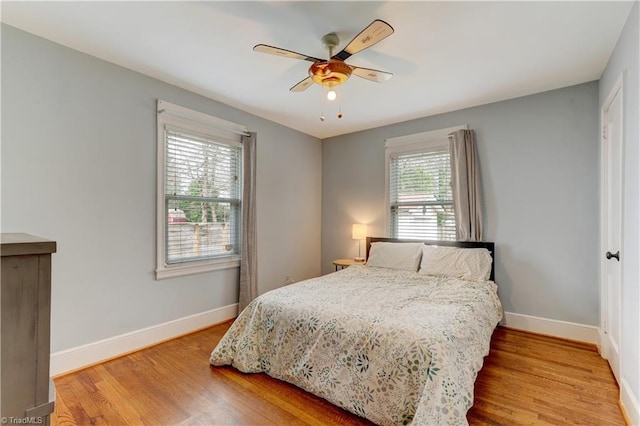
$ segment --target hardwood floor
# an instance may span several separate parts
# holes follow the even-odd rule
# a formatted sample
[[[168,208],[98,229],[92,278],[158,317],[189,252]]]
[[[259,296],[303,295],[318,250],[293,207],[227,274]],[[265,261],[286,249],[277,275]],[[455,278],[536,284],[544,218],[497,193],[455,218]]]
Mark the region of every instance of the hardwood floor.
[[[470,424],[479,425],[543,424],[562,425],[625,425],[624,419],[618,405],[619,389],[607,362],[599,356],[594,346],[499,327],[493,334],[490,354],[485,359],[484,365],[476,380],[474,405],[467,415]]]
[[[296,387],[261,374],[243,374],[230,367],[209,368],[208,355],[231,324],[227,322],[174,340],[55,379],[57,395],[55,412],[52,418],[52,425],[370,425],[370,423]],[[569,425],[625,425],[617,404],[618,388],[609,367],[592,346],[501,328],[494,332],[491,351],[476,381],[475,402],[467,417],[470,425]]]

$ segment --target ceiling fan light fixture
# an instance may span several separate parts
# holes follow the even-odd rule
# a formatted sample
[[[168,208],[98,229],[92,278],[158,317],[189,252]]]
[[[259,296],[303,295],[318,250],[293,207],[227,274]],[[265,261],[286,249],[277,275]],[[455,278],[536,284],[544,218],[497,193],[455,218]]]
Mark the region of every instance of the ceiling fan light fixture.
[[[324,86],[336,86],[341,84],[348,80],[352,72],[352,68],[343,61],[338,59],[331,59],[327,61],[317,62],[312,64],[309,69],[309,74],[313,81],[318,84]]]

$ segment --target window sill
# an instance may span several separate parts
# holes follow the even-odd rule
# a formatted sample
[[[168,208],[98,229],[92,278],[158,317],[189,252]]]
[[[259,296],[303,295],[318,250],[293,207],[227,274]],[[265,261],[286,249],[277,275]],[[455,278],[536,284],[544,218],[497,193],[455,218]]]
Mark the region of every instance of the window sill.
[[[159,267],[155,270],[156,280],[160,280],[170,278],[207,272],[225,269],[236,268],[240,266],[240,256],[234,256],[221,259],[197,262],[190,262],[168,266]]]

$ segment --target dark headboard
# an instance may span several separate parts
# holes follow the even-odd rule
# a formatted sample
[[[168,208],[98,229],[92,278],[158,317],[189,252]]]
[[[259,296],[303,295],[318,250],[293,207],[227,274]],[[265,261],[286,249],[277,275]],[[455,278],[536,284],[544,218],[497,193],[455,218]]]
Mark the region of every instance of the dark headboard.
[[[432,241],[406,239],[402,239],[383,237],[366,237],[366,258],[368,258],[371,245],[374,242],[422,242],[426,245],[444,246],[466,248],[484,248],[488,250],[492,258],[492,262],[490,280],[495,281],[495,259],[494,254],[495,244],[491,242],[455,241]]]

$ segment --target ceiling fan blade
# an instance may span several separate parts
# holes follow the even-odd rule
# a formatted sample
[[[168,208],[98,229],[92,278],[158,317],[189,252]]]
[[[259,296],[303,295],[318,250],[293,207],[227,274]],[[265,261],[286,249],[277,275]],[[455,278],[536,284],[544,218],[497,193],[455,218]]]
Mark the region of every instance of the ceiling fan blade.
[[[388,72],[377,70],[359,67],[350,66],[352,70],[353,75],[356,75],[362,78],[380,83],[388,80],[394,75]]]
[[[312,78],[309,76],[302,80],[292,87],[291,86],[290,91],[295,92],[301,92],[305,90],[309,87],[314,83]]]
[[[266,53],[285,57],[295,59],[299,59],[308,61],[312,62],[316,62],[323,61],[322,59],[312,57],[302,54],[284,49],[276,47],[263,44],[259,44],[254,46],[253,50],[257,52]]]
[[[394,30],[389,24],[381,20],[374,20],[371,24],[362,31],[341,51],[335,55],[333,57],[344,61],[352,55],[372,46],[392,34]]]

